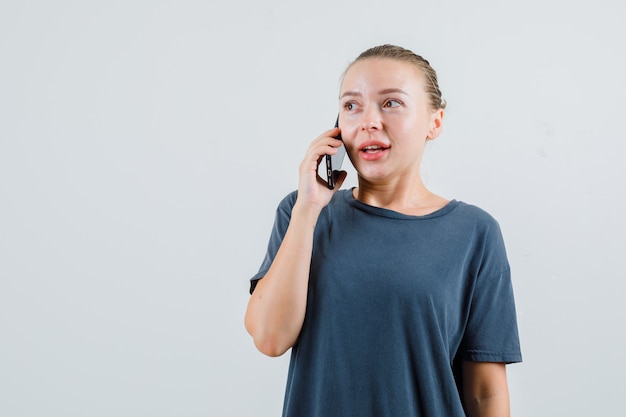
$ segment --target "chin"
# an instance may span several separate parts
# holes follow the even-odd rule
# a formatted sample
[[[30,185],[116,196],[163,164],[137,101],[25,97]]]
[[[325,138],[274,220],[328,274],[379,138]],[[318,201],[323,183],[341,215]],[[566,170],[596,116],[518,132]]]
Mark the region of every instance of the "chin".
[[[370,183],[378,183],[383,182],[389,179],[390,177],[389,173],[377,172],[359,172],[359,178],[364,181]]]

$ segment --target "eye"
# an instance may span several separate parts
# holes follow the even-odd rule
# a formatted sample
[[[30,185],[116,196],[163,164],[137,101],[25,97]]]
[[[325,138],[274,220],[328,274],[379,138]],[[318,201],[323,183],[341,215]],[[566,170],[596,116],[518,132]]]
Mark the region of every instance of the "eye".
[[[345,110],[350,111],[355,110],[357,107],[356,103],[352,102],[345,102],[343,106]]]
[[[388,108],[397,107],[402,105],[402,102],[398,101],[400,100],[392,99],[388,99],[390,100],[386,100],[383,104],[383,107]]]

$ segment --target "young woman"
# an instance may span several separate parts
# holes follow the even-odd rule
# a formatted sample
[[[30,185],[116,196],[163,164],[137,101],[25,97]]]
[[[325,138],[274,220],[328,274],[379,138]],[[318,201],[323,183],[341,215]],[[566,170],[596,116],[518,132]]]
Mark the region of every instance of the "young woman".
[[[266,256],[258,273],[251,280],[251,294],[244,322],[259,351],[275,357],[292,348],[283,416],[348,416],[371,417],[426,416],[509,416],[509,401],[505,364],[521,361],[509,265],[498,224],[490,215],[475,206],[436,195],[423,186],[419,169],[426,144],[441,133],[445,106],[434,70],[425,59],[401,47],[385,45],[366,50],[346,69],[340,92],[339,128],[326,131],[312,142],[301,164],[298,190],[280,202]],[[316,170],[324,155],[336,153],[342,141],[332,138],[339,134],[358,175],[358,188],[337,191],[347,173],[339,173],[335,189],[330,191]]]

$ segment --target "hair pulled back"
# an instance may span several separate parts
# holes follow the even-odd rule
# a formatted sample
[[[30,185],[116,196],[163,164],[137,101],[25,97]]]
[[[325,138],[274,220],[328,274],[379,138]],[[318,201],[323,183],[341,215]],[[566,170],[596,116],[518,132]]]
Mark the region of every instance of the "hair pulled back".
[[[447,103],[443,98],[438,84],[438,80],[436,72],[431,66],[429,62],[421,56],[409,50],[396,45],[384,44],[385,45],[376,46],[363,52],[349,65],[344,73],[344,76],[353,65],[359,61],[371,58],[377,58],[390,59],[413,64],[421,71],[425,79],[425,89],[429,97],[429,103],[432,110],[445,109]]]

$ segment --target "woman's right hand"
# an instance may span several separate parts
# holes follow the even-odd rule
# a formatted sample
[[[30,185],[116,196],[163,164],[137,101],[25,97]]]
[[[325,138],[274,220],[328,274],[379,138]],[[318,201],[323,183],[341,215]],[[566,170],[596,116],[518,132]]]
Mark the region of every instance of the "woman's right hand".
[[[328,204],[334,194],[341,186],[347,175],[346,171],[341,171],[337,177],[334,189],[329,189],[326,180],[319,176],[318,171],[318,167],[326,155],[333,155],[337,153],[338,149],[342,144],[341,140],[335,138],[340,132],[339,128],[334,128],[323,133],[311,143],[299,168],[299,179],[298,194],[296,205],[312,208],[320,210]]]

